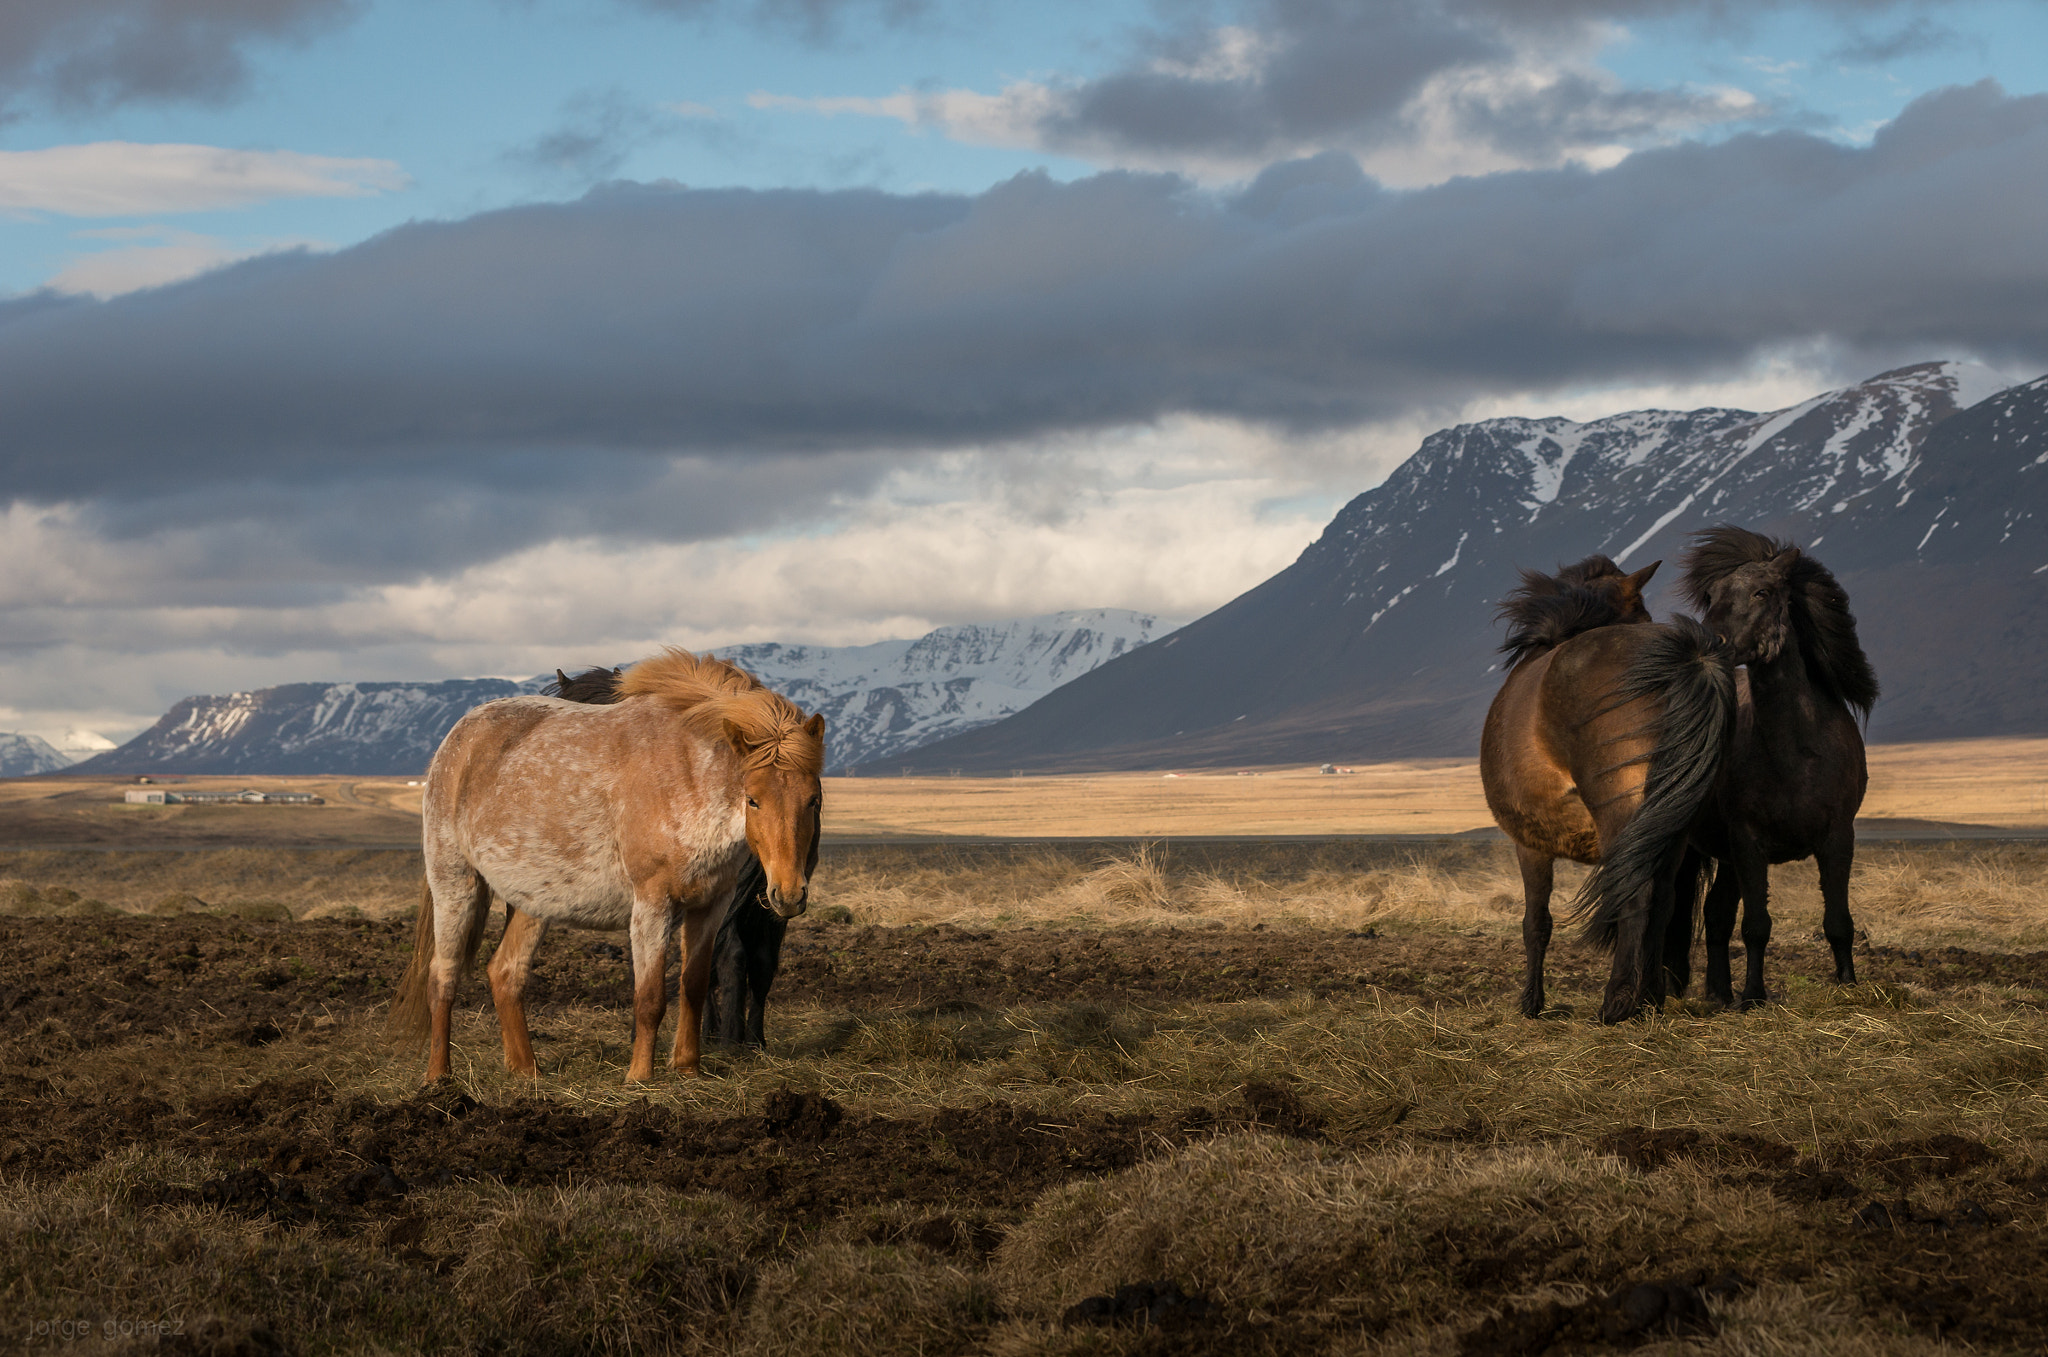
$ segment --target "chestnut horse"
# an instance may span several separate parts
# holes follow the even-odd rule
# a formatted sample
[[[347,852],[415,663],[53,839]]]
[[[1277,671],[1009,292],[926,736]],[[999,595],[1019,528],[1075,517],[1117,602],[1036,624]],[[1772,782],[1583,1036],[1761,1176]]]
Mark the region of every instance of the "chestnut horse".
[[[1847,895],[1854,854],[1854,821],[1868,782],[1858,717],[1867,718],[1879,694],[1877,679],[1860,645],[1846,594],[1826,567],[1794,546],[1736,526],[1724,525],[1694,534],[1681,587],[1717,633],[1752,632],[1760,638],[1738,685],[1738,720],[1727,773],[1714,799],[1712,820],[1697,841],[1721,863],[1703,908],[1709,997],[1734,1004],[1729,946],[1739,896],[1748,973],[1739,1004],[1746,1009],[1765,1001],[1764,959],[1771,928],[1768,901],[1768,865],[1815,857],[1824,903],[1823,932],[1832,949],[1837,982],[1854,983],[1853,926]]]
[[[788,921],[764,906],[766,877],[752,855],[716,934],[713,947],[712,982],[701,1029],[706,1040],[765,1049],[765,1004],[777,974]],[[618,701],[623,668],[595,667],[571,676],[557,668],[555,681],[542,691],[576,702],[603,704]],[[523,917],[512,911],[508,919],[507,946],[514,930],[525,927]],[[819,841],[814,833],[806,877],[815,869]]]
[[[1520,1009],[1531,1018],[1545,1011],[1544,964],[1552,929],[1550,906],[1556,858],[1602,864],[1622,852],[1621,870],[1607,869],[1612,892],[1603,907],[1588,900],[1588,937],[1615,950],[1600,1019],[1616,1023],[1663,999],[1666,929],[1680,891],[1695,889],[1701,859],[1687,849],[1686,830],[1714,784],[1733,721],[1733,673],[1710,635],[1687,618],[1668,626],[1651,623],[1641,595],[1657,564],[1627,575],[1602,555],[1547,576],[1528,570],[1500,610],[1511,629],[1503,649],[1511,656],[1509,672],[1488,713],[1482,737],[1481,776],[1490,810],[1515,845],[1525,893],[1524,936],[1527,969]]]
[[[752,853],[767,877],[766,903],[784,919],[805,908],[819,817],[824,725],[732,665],[672,648],[625,673],[615,705],[587,705],[539,695],[490,702],[465,715],[446,737],[429,767],[422,807],[426,883],[412,957],[391,1010],[392,1030],[428,1043],[428,1082],[447,1076],[452,1009],[460,976],[475,956],[493,892],[529,922],[492,963],[492,986],[510,1067],[534,1068],[521,999],[533,952],[550,921],[630,931],[634,965],[634,1040],[627,1081],[653,1078],[655,1037],[666,1008],[665,962],[679,923],[683,937],[682,1000],[670,1064],[681,1073],[698,1072],[701,1016],[710,974],[713,936]]]

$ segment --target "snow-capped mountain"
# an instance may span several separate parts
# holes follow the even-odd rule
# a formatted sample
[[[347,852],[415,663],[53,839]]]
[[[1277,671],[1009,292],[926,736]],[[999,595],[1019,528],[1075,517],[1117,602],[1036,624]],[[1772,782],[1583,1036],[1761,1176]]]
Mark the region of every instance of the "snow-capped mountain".
[[[72,761],[39,736],[23,733],[0,733],[0,777],[20,777],[61,771],[69,767]]]
[[[90,773],[407,774],[420,773],[453,723],[477,704],[518,693],[538,691],[544,678],[521,683],[489,678],[420,683],[382,682],[292,684],[248,692],[188,697],[177,703],[152,727],[123,746],[76,764],[72,771]]]
[[[1106,609],[997,623],[942,628],[921,638],[854,647],[821,647],[762,644],[715,648],[714,653],[740,664],[808,710],[826,713],[831,767],[893,757],[917,745],[1009,716],[1060,684],[1171,630],[1172,625],[1146,614]],[[552,674],[520,682],[490,678],[421,683],[377,682],[295,684],[242,693],[185,698],[135,741],[77,764],[78,773],[141,772],[403,775],[419,773],[454,722],[476,704],[517,693],[538,692]]]
[[[1524,565],[1545,568],[1603,551],[1631,568],[1666,558],[1652,609],[1664,615],[1687,532],[1732,521],[1796,541],[1833,567],[1849,590],[1886,694],[1871,725],[1875,737],[1901,739],[2048,730],[2048,692],[2030,679],[2048,659],[2048,531],[2048,378],[2015,386],[1975,364],[1919,363],[1778,411],[1639,411],[1586,422],[1510,417],[1433,433],[1382,485],[1353,499],[1290,568],[1155,646],[1105,666],[1003,723],[920,750],[912,765],[1044,769],[1469,754],[1496,684],[1494,606]]]
[[[715,648],[713,652],[742,666],[806,709],[826,713],[830,768],[880,762],[947,736],[963,733],[1014,714],[1060,685],[1174,630],[1178,623],[1127,610],[1101,609],[1054,614],[1008,622],[943,627],[915,640],[898,640],[853,647],[822,647],[761,644]]]

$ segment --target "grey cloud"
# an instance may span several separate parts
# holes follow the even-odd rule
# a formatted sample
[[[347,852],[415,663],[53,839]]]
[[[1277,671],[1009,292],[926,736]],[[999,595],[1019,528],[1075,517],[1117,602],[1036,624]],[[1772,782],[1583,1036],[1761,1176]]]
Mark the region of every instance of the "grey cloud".
[[[1962,42],[1961,35],[1952,27],[1938,23],[1924,16],[1919,16],[1889,32],[1874,33],[1860,32],[1828,54],[1830,59],[1847,64],[1881,65],[1903,57],[1954,47]]]
[[[134,100],[163,99],[219,100],[241,92],[249,76],[246,48],[253,43],[303,40],[348,21],[364,7],[361,0],[10,0],[0,11],[0,86],[16,97],[24,91],[69,107],[104,107]]]
[[[744,457],[926,448],[1027,438],[1195,411],[1310,429],[1452,404],[1490,390],[1705,376],[1786,344],[1829,343],[1919,356],[1960,351],[2048,366],[2048,209],[2037,189],[2048,154],[2048,96],[2010,98],[1988,82],[1921,98],[1863,149],[1792,131],[1642,152],[1609,171],[1528,171],[1391,193],[1334,156],[1272,168],[1238,198],[1216,199],[1171,176],[1108,173],[1067,184],[1028,174],[971,197],[614,187],[573,202],[405,227],[338,254],[263,258],[151,293],[14,315],[0,326],[0,494],[147,506],[173,498],[203,518],[207,492],[230,487],[489,475],[495,458],[532,457],[511,480],[541,484],[547,459],[626,453]],[[626,457],[592,482],[632,484]]]
[[[771,31],[786,33],[818,45],[843,37],[850,24],[868,16],[888,26],[903,26],[929,17],[937,7],[932,0],[620,0],[629,7],[647,12],[702,21],[732,17]]]
[[[1322,146],[1369,151],[1415,138],[1415,102],[1437,77],[1450,73],[1479,78],[1439,97],[1459,136],[1542,161],[1587,144],[1633,143],[1694,124],[1726,122],[1731,113],[1718,97],[1684,90],[1633,90],[1586,74],[1570,75],[1535,93],[1517,93],[1519,82],[1501,79],[1531,62],[1594,45],[1592,21],[1663,8],[1652,0],[1586,0],[1529,7],[1471,0],[1258,0],[1233,27],[1218,27],[1203,12],[1156,36],[1130,68],[1060,91],[1056,106],[1037,129],[1047,146],[1083,154],[1107,152],[1160,159],[1180,155],[1264,158]]]
[[[556,128],[507,153],[507,162],[546,177],[584,186],[616,176],[631,153],[672,129],[659,113],[616,89],[584,91],[566,102]]]
[[[777,455],[720,459],[595,452],[570,455],[517,452],[422,459],[361,470],[345,463],[289,481],[248,479],[132,498],[114,494],[91,504],[81,528],[118,555],[145,568],[130,571],[129,597],[159,606],[272,607],[337,601],[360,587],[446,573],[559,539],[598,539],[617,545],[714,539],[786,527],[824,513],[836,498],[867,492],[892,464],[887,458]]]

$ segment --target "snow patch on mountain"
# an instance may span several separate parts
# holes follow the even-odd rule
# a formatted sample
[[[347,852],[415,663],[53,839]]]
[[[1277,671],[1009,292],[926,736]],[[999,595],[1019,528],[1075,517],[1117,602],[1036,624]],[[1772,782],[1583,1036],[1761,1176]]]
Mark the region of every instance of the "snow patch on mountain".
[[[0,733],[0,777],[21,777],[62,771],[70,766],[72,761],[38,735],[24,733]]]
[[[915,640],[893,640],[852,647],[820,647],[770,643],[714,648],[714,653],[743,667],[807,710],[823,712],[826,716],[829,770],[886,760],[938,739],[992,723],[1023,709],[1051,690],[1115,658],[1174,631],[1181,623],[1125,609],[1097,609],[1053,614],[1007,622],[943,627]]]

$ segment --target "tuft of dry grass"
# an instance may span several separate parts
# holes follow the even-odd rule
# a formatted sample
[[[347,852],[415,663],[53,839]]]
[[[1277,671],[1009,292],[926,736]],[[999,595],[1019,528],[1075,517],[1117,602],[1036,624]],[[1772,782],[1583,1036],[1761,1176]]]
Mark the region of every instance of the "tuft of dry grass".
[[[791,1260],[764,1269],[753,1294],[737,1352],[768,1357],[805,1357],[828,1353],[859,1354],[863,1357],[936,1357],[973,1350],[998,1313],[990,1280],[916,1248],[829,1242],[807,1249]]]

